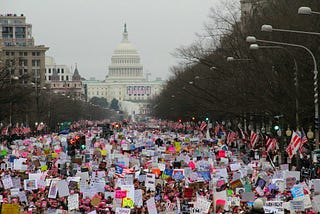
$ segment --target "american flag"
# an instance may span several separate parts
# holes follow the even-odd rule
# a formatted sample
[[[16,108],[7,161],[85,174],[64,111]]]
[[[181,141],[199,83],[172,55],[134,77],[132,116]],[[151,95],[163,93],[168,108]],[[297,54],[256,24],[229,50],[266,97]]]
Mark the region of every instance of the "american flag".
[[[302,153],[302,151],[303,145],[307,143],[308,141],[308,140],[305,133],[303,129],[302,128],[301,135],[301,142],[299,150],[300,153]]]
[[[301,135],[300,137],[299,133],[293,131],[293,132],[290,143],[289,144],[286,150],[286,151],[288,154],[289,158],[292,158],[294,154],[296,154],[299,148],[300,148],[301,142]]]
[[[238,132],[235,132],[231,131],[227,134],[227,138],[226,141],[227,145],[231,145],[230,144],[238,139]]]
[[[207,123],[203,121],[202,122],[200,125],[200,131],[204,131],[202,130],[206,129],[207,125]]]
[[[135,172],[134,168],[123,168],[121,175],[120,173],[115,173],[115,176],[119,178],[124,178],[126,174],[134,174]]]
[[[22,133],[25,134],[27,134],[31,132],[31,131],[30,127],[26,127],[22,129]]]
[[[12,135],[18,135],[19,133],[19,128],[18,127],[14,127],[13,129],[12,127],[11,134]]]
[[[253,131],[251,131],[251,135],[250,144],[251,149],[253,149],[255,145],[258,141],[259,139],[259,135],[257,134]]]
[[[270,150],[275,150],[277,142],[278,141],[274,138],[272,138],[268,136],[266,136],[266,151],[268,152]]]
[[[242,130],[244,129],[240,129],[241,134],[241,138],[244,143],[245,141],[245,143],[249,141],[248,138],[249,138],[247,133]]]

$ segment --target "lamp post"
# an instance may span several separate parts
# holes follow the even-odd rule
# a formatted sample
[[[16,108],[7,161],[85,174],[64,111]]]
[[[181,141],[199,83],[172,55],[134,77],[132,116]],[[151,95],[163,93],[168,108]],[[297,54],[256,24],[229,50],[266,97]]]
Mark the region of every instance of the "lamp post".
[[[317,63],[314,55],[311,50],[306,47],[302,45],[294,44],[290,43],[280,42],[265,40],[257,39],[253,36],[248,36],[246,39],[247,42],[252,43],[260,42],[264,43],[268,43],[278,45],[288,46],[297,48],[304,49],[311,57],[313,61],[314,69],[313,67],[314,79],[314,84],[313,82],[314,88],[314,103],[315,113],[314,117],[315,121],[315,129],[316,147],[318,150],[319,146],[319,126],[318,128],[319,122],[319,113],[318,94],[318,76]]]
[[[313,10],[309,7],[302,6],[304,7],[300,7],[298,10],[298,14],[303,15],[311,15],[313,14],[320,15],[320,12],[311,11]]]
[[[229,62],[238,61],[250,61],[253,59],[243,58],[235,58],[231,56],[230,56],[225,59]]]
[[[261,27],[261,31],[267,32],[271,32],[275,31],[282,32],[295,33],[304,34],[313,35],[320,36],[320,33],[316,32],[299,31],[293,30],[282,29],[274,28],[270,25],[262,25]]]
[[[274,46],[276,45],[270,46],[261,46],[257,44],[251,44],[250,47],[251,50],[266,49],[279,49],[283,50],[291,56],[293,60],[294,64],[294,76],[295,94],[296,92],[295,100],[295,104],[296,112],[295,116],[296,122],[296,128],[298,128],[300,127],[299,122],[299,104],[298,95],[299,91],[298,79],[298,67],[297,62],[293,54],[284,47],[282,46]]]

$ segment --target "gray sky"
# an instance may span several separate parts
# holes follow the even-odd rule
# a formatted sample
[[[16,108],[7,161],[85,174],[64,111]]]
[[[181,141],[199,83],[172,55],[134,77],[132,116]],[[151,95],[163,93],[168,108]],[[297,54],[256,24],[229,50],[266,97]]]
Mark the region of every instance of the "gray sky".
[[[169,68],[177,64],[177,60],[170,54],[177,48],[183,45],[188,45],[197,39],[196,33],[204,33],[203,24],[207,22],[210,8],[216,5],[219,0],[0,0],[0,14],[10,13],[25,14],[28,23],[32,24],[35,41],[36,45],[44,45],[50,48],[46,55],[54,57],[57,64],[64,64],[70,66],[77,63],[80,74],[86,78],[93,77],[102,81],[107,73],[107,67],[110,63],[113,51],[121,41],[124,23],[127,23],[129,39],[139,52],[144,67],[144,71],[152,74],[150,80],[159,77],[166,79],[169,75]]]

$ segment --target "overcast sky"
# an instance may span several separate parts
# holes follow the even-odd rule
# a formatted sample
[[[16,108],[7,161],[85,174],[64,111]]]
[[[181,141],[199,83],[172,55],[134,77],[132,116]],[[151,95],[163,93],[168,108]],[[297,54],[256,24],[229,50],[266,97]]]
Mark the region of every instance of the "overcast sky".
[[[77,62],[80,74],[86,78],[94,77],[103,81],[107,73],[107,67],[110,63],[113,51],[121,41],[124,23],[127,23],[129,39],[139,52],[144,67],[144,71],[152,74],[150,80],[159,77],[166,79],[169,75],[169,68],[177,64],[177,60],[171,55],[177,47],[190,44],[197,39],[196,33],[204,33],[204,24],[208,19],[210,8],[215,6],[219,0],[0,0],[0,10],[1,14],[11,13],[24,14],[28,23],[32,24],[35,41],[36,45],[44,45],[50,48],[46,54],[55,58],[57,64],[63,64],[74,67]]]

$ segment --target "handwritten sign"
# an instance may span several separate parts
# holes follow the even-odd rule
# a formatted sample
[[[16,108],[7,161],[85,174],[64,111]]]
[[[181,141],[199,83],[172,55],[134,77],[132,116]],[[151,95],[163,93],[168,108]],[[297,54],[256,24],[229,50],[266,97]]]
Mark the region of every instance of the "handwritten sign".
[[[121,208],[117,207],[116,210],[116,212],[114,213],[119,214],[130,214],[131,210],[128,208]]]
[[[150,214],[156,214],[158,213],[156,208],[155,199],[153,196],[152,198],[151,198],[146,201],[148,212]]]
[[[120,199],[121,199],[126,197],[126,191],[122,190],[116,190],[115,193],[115,198]]]

